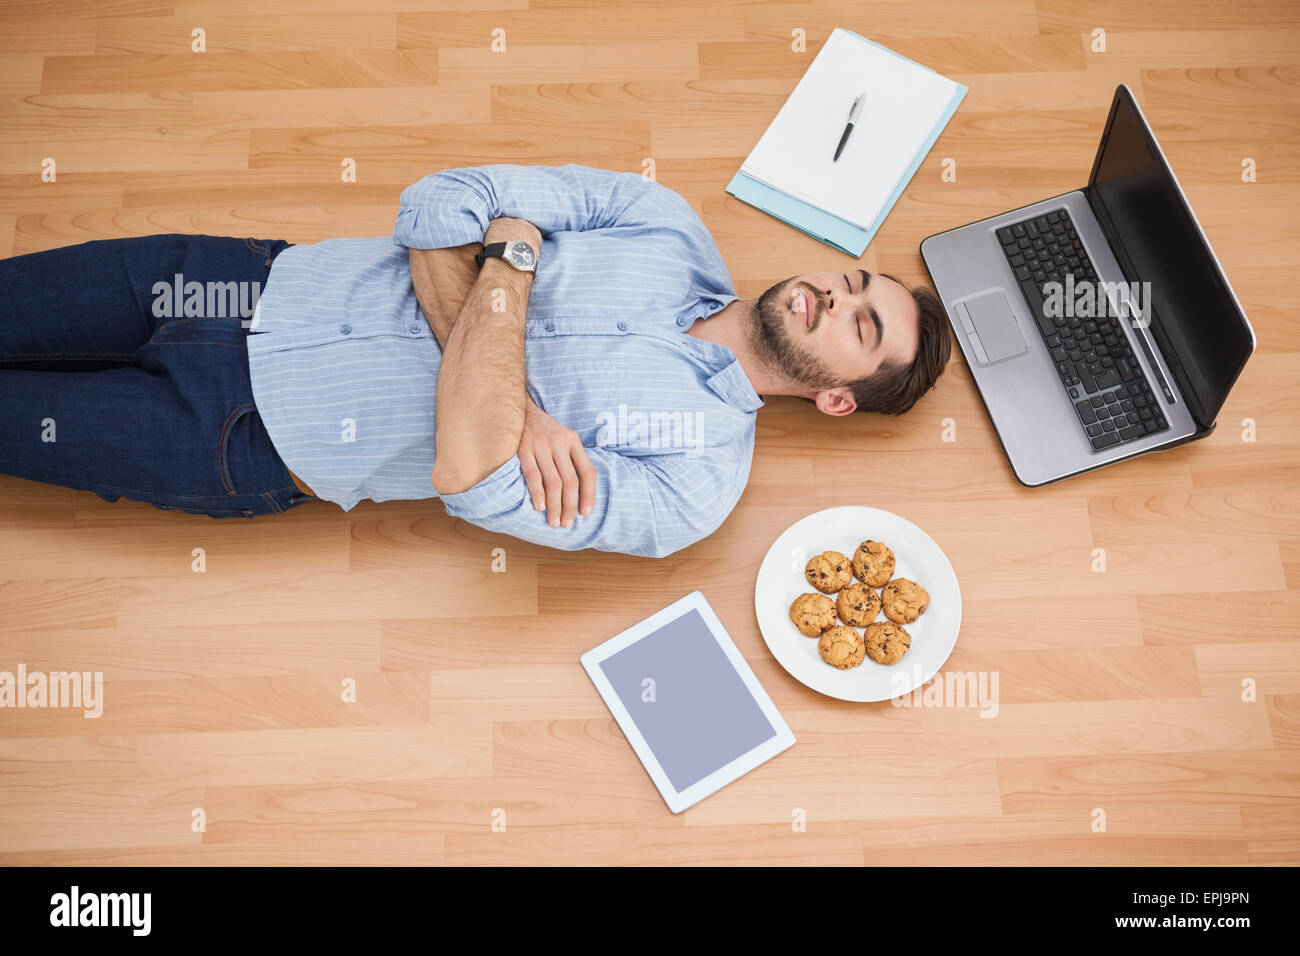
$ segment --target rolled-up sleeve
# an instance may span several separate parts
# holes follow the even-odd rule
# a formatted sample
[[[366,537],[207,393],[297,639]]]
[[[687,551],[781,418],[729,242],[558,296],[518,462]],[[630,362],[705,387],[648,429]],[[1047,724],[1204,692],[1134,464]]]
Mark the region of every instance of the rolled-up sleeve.
[[[586,448],[596,474],[596,495],[591,515],[578,514],[571,528],[549,526],[546,511],[534,510],[517,454],[473,487],[461,492],[441,496],[447,513],[489,530],[561,550],[593,549],[661,558],[706,537],[720,526],[740,498],[734,462],[692,455],[624,456],[603,447]]]
[[[393,238],[395,244],[415,249],[437,249],[481,241],[491,220],[500,217],[520,218],[535,225],[544,238],[554,232],[591,230],[626,225],[644,225],[667,214],[680,213],[685,201],[673,191],[633,172],[620,173],[573,164],[556,167],[492,164],[481,166],[449,169],[427,176],[403,190]]]

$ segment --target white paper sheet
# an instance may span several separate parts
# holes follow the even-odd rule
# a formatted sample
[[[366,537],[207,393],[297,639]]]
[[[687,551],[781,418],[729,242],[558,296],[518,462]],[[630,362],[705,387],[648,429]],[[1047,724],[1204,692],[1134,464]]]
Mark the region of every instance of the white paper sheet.
[[[870,228],[942,118],[960,85],[941,75],[859,38],[849,30],[835,29],[741,168],[755,179],[862,228]],[[850,107],[858,93],[866,93],[862,110],[839,161],[831,161],[847,121]]]

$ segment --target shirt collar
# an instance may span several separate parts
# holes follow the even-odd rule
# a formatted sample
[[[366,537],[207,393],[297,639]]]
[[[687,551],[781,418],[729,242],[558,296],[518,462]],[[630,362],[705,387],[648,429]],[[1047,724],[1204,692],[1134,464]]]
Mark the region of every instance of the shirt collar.
[[[707,386],[726,402],[746,412],[752,412],[763,406],[764,402],[756,392],[738,360],[733,355],[728,348],[727,352],[733,356],[729,364],[706,380]]]
[[[746,412],[753,412],[765,404],[754,388],[734,352],[730,348],[681,332],[682,337],[693,347],[711,354],[711,358],[720,364],[725,363],[724,367],[706,380],[706,384],[712,391],[729,404]],[[731,293],[708,293],[703,297],[719,302],[718,308],[711,308],[703,320],[707,321],[722,308],[740,297]]]

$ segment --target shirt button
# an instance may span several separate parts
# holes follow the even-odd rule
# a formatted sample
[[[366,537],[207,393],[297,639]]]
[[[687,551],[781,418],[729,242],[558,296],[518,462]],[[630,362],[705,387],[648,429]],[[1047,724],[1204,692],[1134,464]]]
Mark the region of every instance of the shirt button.
[[[677,319],[677,324],[684,326],[687,324],[688,319],[684,316]]]
[[[409,328],[410,333],[415,334],[419,332],[419,325],[411,325]]]
[[[340,332],[343,334],[350,334],[351,330],[351,326],[348,324],[343,324],[340,328]]]
[[[621,331],[627,331],[627,322],[619,322],[616,327]]]
[[[554,323],[546,323],[544,327],[547,332],[554,332],[555,328]]]

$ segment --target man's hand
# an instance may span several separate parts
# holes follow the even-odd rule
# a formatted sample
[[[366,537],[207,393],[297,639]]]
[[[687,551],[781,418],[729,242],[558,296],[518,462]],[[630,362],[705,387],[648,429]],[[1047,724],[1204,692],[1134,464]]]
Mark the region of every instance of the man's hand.
[[[572,527],[577,511],[588,516],[594,504],[596,472],[576,432],[565,427],[545,413],[530,398],[526,401],[524,427],[517,453],[535,510],[546,509],[550,526]]]

